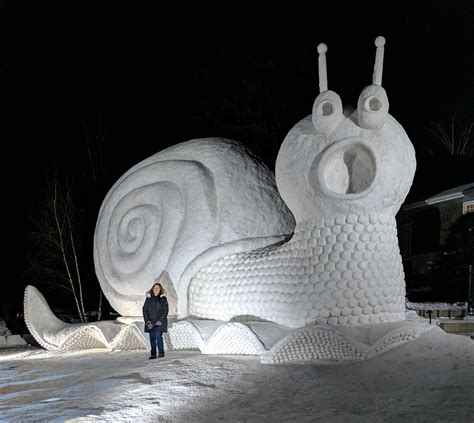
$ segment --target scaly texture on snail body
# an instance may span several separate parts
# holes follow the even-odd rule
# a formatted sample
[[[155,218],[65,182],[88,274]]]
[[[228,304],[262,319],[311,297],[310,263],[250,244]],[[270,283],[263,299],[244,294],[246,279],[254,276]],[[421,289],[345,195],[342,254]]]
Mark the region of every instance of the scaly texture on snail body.
[[[317,132],[310,116],[297,124],[285,139],[277,159],[276,174],[278,188],[297,221],[293,237],[285,244],[266,247],[258,250],[225,256],[204,268],[193,278],[189,293],[190,314],[203,318],[227,320],[236,316],[252,316],[292,327],[300,327],[310,323],[329,324],[359,324],[398,321],[404,319],[405,289],[403,269],[398,244],[395,216],[408,191],[415,169],[414,149],[401,126],[389,115],[385,117],[383,127],[376,130],[360,128],[356,112],[349,116],[342,116],[339,126],[328,135]]]

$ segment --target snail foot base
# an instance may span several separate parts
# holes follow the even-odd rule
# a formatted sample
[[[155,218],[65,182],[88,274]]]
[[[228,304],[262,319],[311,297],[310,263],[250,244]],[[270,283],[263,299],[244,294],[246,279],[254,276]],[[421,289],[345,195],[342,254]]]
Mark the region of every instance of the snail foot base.
[[[171,325],[169,332],[169,346],[176,350],[199,349],[203,354],[257,355],[262,363],[273,364],[281,363],[308,362],[331,363],[360,361],[377,356],[405,343],[416,339],[433,327],[428,324],[415,321],[404,321],[353,326],[349,325],[310,325],[296,329],[289,328],[269,322],[225,322],[206,320],[181,320]]]

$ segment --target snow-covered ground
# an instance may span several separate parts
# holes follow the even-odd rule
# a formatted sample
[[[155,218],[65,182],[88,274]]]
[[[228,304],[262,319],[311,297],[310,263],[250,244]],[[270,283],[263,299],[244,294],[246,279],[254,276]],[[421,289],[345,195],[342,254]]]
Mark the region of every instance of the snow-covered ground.
[[[406,301],[406,307],[407,309],[419,311],[424,310],[467,310],[467,303],[439,303],[421,302],[423,303],[417,302],[410,302]]]
[[[123,352],[89,351],[54,353],[38,349],[0,351],[0,421],[67,421],[254,422],[270,421],[383,422],[474,422],[474,343],[469,337],[447,334],[436,326],[419,339],[398,347],[376,358],[351,364],[319,364],[263,365],[255,356],[212,356],[193,351],[168,351],[165,359],[149,360],[146,352]]]

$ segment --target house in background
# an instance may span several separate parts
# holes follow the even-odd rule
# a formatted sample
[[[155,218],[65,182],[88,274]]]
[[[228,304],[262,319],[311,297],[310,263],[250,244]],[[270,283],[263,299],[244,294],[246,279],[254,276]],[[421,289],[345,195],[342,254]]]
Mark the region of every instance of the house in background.
[[[397,215],[397,221],[400,250],[403,261],[407,285],[407,295],[410,301],[463,301],[467,293],[467,280],[465,266],[455,266],[448,272],[442,270],[447,270],[446,263],[451,259],[447,251],[447,245],[454,223],[459,221],[462,216],[472,213],[472,219],[462,218],[468,222],[474,222],[474,182],[447,190],[423,200],[407,203],[402,207]],[[467,237],[474,237],[474,224],[468,223],[465,229]],[[471,264],[474,264],[474,257]]]

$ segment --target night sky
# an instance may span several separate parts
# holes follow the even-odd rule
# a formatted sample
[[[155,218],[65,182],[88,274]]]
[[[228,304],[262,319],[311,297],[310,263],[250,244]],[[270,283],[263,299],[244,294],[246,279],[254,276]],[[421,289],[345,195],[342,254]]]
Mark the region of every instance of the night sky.
[[[355,105],[362,89],[371,82],[375,53],[374,39],[378,34],[386,37],[383,83],[390,101],[390,112],[405,128],[416,149],[418,169],[409,199],[417,199],[472,180],[473,159],[449,157],[427,130],[433,122],[447,122],[454,113],[459,123],[474,121],[474,5],[473,1],[431,2],[425,9],[415,1],[359,7],[336,2],[332,6],[316,1],[311,9],[294,5],[241,7],[233,6],[205,7],[199,6],[153,7],[134,2],[85,6],[80,2],[29,2],[0,0],[0,61],[2,165],[2,244],[4,248],[2,270],[3,303],[21,303],[25,280],[23,274],[32,226],[31,219],[45,195],[47,177],[56,171],[60,178],[74,170],[75,190],[81,190],[80,168],[84,166],[84,127],[92,138],[101,135],[106,141],[107,178],[102,181],[106,191],[121,174],[141,160],[171,145],[194,138],[216,136],[235,139],[247,145],[272,168],[281,142],[293,125],[309,114],[318,91],[317,44],[325,41],[329,49],[327,54],[329,87],[340,95],[345,106]]]

